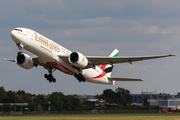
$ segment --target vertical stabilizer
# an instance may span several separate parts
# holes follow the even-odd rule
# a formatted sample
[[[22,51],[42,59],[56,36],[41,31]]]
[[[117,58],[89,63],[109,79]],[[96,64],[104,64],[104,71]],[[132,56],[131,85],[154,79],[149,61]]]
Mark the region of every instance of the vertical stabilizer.
[[[101,65],[100,68],[105,71],[108,77],[110,77],[114,66],[113,64],[108,64],[104,65]],[[119,53],[119,50],[115,49],[109,56],[110,57],[117,57]]]

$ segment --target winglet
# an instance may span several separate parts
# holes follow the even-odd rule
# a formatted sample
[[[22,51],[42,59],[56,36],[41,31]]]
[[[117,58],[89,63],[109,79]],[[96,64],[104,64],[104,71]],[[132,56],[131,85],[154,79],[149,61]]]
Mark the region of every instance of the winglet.
[[[175,55],[169,54],[168,56],[177,56]]]

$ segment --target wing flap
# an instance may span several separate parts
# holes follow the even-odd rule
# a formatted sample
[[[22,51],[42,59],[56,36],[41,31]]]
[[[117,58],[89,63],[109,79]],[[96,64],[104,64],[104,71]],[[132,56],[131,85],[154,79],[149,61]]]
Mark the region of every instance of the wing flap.
[[[110,77],[107,79],[114,81],[143,81],[143,79],[139,79],[131,78],[122,78],[114,77]]]

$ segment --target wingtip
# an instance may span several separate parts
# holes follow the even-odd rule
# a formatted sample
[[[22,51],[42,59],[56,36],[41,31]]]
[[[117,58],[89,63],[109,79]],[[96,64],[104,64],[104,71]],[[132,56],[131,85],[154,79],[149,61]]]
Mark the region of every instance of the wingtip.
[[[175,56],[177,55],[170,54],[167,56]]]

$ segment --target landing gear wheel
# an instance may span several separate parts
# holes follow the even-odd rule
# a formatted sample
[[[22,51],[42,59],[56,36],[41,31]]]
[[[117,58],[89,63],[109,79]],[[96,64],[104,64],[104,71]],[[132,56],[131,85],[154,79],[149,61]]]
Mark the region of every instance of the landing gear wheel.
[[[56,80],[54,77],[52,80],[55,84]]]
[[[86,79],[84,77],[83,82],[86,82]]]
[[[46,73],[44,76],[50,83],[53,82],[54,82],[55,84],[56,80],[52,75],[52,74],[47,75]]]
[[[74,77],[77,78],[77,74],[74,74]]]
[[[44,76],[47,80],[48,76],[46,73]]]
[[[50,80],[49,80],[48,79],[49,83],[53,82]]]
[[[82,74],[81,73],[79,74],[74,74],[74,76],[79,82],[83,82],[81,81],[85,82],[86,81]]]

